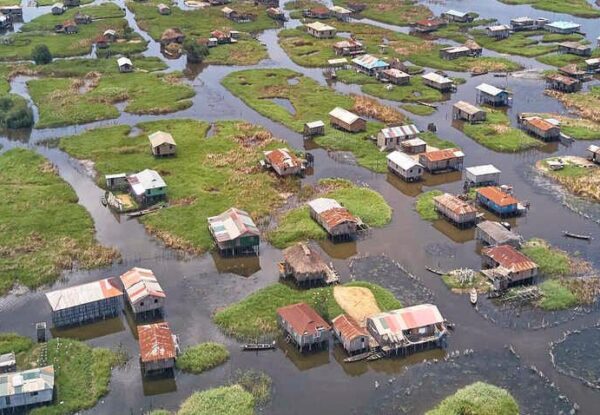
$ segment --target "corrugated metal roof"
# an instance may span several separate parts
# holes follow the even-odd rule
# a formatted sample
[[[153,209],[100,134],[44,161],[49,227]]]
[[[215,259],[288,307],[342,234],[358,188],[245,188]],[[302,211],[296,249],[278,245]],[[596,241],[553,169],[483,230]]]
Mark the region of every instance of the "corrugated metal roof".
[[[347,110],[340,107],[337,107],[330,111],[329,116],[333,117],[349,125],[353,124],[355,122],[361,118],[361,117]]]
[[[547,76],[547,79],[555,81],[562,83],[566,85],[571,85],[575,84],[579,82],[578,80],[564,75],[558,74],[554,73],[556,74],[551,74]]]
[[[499,25],[488,26],[487,30],[492,32],[499,31],[506,31],[511,29],[511,27],[507,25],[503,24]]]
[[[471,50],[469,47],[463,46],[456,46],[452,47],[448,47],[443,49],[442,50],[448,53],[458,53],[467,52]]]
[[[529,124],[539,129],[540,130],[545,132],[557,127],[557,126],[550,122],[546,120],[539,117],[527,117],[523,119]]]
[[[301,161],[291,152],[287,148],[283,148],[270,151],[266,151],[263,153],[268,162],[272,165],[282,168],[301,167]]]
[[[562,42],[558,44],[559,46],[571,49],[582,50],[586,50],[591,49],[591,46],[582,44],[579,42],[569,41],[565,41],[567,42]]]
[[[496,243],[500,244],[504,244],[509,243],[513,241],[520,241],[521,237],[517,234],[511,231],[506,228],[501,224],[497,222],[491,221],[486,220],[486,221],[481,222],[476,225],[479,229],[492,238]]]
[[[446,149],[438,150],[427,152],[422,155],[430,161],[434,162],[456,158],[464,157],[464,153],[461,150],[454,148],[450,149]]]
[[[341,65],[349,63],[347,62],[349,61],[345,58],[338,58],[336,59],[329,59],[328,62],[329,65]]]
[[[467,172],[476,176],[492,174],[499,174],[502,172],[501,171],[491,164],[486,164],[488,165],[480,165],[476,166],[468,167],[465,169]]]
[[[353,59],[352,58],[352,62],[364,68],[369,69],[385,68],[390,67],[388,63],[372,55],[366,54],[365,55],[359,56]]]
[[[295,333],[301,335],[313,335],[322,330],[328,330],[331,328],[316,311],[305,303],[297,303],[277,309],[277,314],[290,325]]]
[[[16,394],[42,392],[48,390],[53,390],[54,386],[54,370],[53,366],[45,366],[45,367],[27,370],[25,371],[8,373],[0,375],[0,398],[9,397]]]
[[[314,22],[306,25],[308,27],[318,32],[325,31],[334,31],[337,30],[333,27],[329,25],[319,22]]]
[[[117,63],[119,67],[126,65],[132,66],[132,62],[129,58],[123,57],[121,57],[117,59]]]
[[[586,149],[589,151],[593,153],[597,153],[600,152],[600,146],[592,145],[591,145]]]
[[[398,166],[404,170],[408,170],[416,166],[423,167],[411,157],[404,153],[397,151],[393,151],[392,153],[388,154],[387,159],[391,161]]]
[[[358,47],[362,47],[363,45],[362,43],[356,40],[352,39],[347,39],[334,43],[333,47],[338,48],[347,48]]]
[[[332,325],[335,331],[339,333],[342,338],[351,341],[357,338],[368,336],[368,332],[363,328],[353,319],[345,314],[341,314],[332,320]]]
[[[261,234],[249,214],[245,211],[235,208],[231,208],[219,215],[207,218],[211,232],[218,242],[222,242],[234,240],[246,234],[255,235],[257,236]]]
[[[509,245],[499,245],[494,247],[483,249],[482,254],[489,257],[501,267],[505,268],[513,272],[520,272],[537,268],[537,264],[529,259],[529,258]]]
[[[141,362],[149,362],[170,359],[176,358],[176,345],[171,331],[169,325],[165,322],[138,326],[138,333]]]
[[[423,140],[422,139],[417,137],[417,138],[410,139],[406,140],[401,143],[402,147],[409,147],[426,146],[427,143]]]
[[[167,144],[176,145],[176,144],[171,134],[166,132],[160,131],[158,131],[153,133],[148,136],[150,143],[153,148],[159,146],[163,144]]]
[[[158,297],[165,298],[166,296],[162,288],[158,282],[152,270],[143,268],[134,267],[122,275],[120,277],[130,302],[133,303],[137,303],[138,301],[148,297]]]
[[[383,72],[384,74],[393,78],[410,78],[410,75],[398,69],[394,68],[384,69]]]
[[[476,87],[476,89],[489,95],[496,96],[503,93],[507,93],[507,91],[485,83],[483,83]]]
[[[340,14],[350,14],[353,12],[349,10],[340,6],[332,6],[330,9],[332,12]]]
[[[328,230],[338,225],[343,223],[350,222],[357,223],[357,219],[344,207],[340,207],[327,210],[319,214],[320,218],[326,223]]]
[[[330,209],[338,208],[342,207],[336,200],[328,198],[318,198],[312,200],[308,202],[309,207],[318,214],[319,214]]]
[[[408,137],[416,135],[420,133],[419,129],[413,124],[405,125],[392,127],[382,128],[381,132],[385,138],[397,138]]]
[[[453,81],[452,80],[448,78],[433,72],[431,72],[422,76],[422,78],[439,84],[453,83]]]
[[[127,179],[133,191],[137,195],[142,195],[148,190],[157,189],[166,187],[166,184],[162,178],[159,173],[154,170],[150,169],[146,169],[138,173],[134,174],[128,176]]]
[[[557,28],[563,30],[567,30],[571,29],[572,30],[579,29],[580,25],[576,23],[572,22],[564,21],[557,21],[550,23],[546,24],[546,26],[551,26],[549,27]]]
[[[46,293],[47,299],[53,311],[56,311],[115,297],[121,296],[124,294],[118,286],[117,278],[107,278],[100,280]]]
[[[434,197],[434,202],[446,208],[452,212],[458,215],[464,215],[476,213],[479,211],[473,205],[465,201],[464,201],[453,195],[448,193],[447,193]]]
[[[403,331],[410,330],[437,324],[443,323],[444,320],[437,306],[429,304],[422,304],[382,313],[369,317],[373,323],[379,335],[386,336],[391,342],[398,342],[404,339]]]
[[[465,101],[457,101],[453,106],[458,109],[470,115],[474,115],[475,114],[483,111],[484,110],[480,108]]]
[[[318,121],[308,122],[306,124],[307,127],[312,129],[313,128],[317,128],[324,127],[325,125],[323,121],[319,120]]]
[[[600,58],[593,58],[591,59],[586,59],[585,62],[588,65],[595,65],[600,64]]]
[[[449,10],[443,13],[444,14],[457,17],[464,17],[469,13],[454,10],[452,9]]]
[[[477,193],[492,201],[497,205],[503,207],[517,204],[518,200],[511,195],[502,191],[500,188],[493,186],[488,186],[477,189]]]
[[[432,18],[428,19],[425,19],[415,22],[416,25],[428,27],[437,27],[447,23],[446,22],[446,21],[442,19],[438,18]]]

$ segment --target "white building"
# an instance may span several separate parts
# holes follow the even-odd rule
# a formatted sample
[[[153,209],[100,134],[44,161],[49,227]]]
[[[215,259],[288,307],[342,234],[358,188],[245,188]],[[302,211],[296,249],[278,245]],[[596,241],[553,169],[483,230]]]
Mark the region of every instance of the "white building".
[[[320,22],[314,22],[306,25],[307,33],[317,38],[333,38],[336,34],[336,28]]]
[[[489,185],[499,185],[501,171],[494,166],[490,164],[486,165],[482,165],[469,167],[465,169],[466,173],[466,179],[470,185],[478,186]]]
[[[53,366],[48,366],[19,372],[8,373],[0,375],[0,411],[10,408],[16,408],[29,405],[48,403],[53,400],[54,378],[54,370]]]
[[[405,180],[410,182],[418,180],[422,177],[424,170],[423,166],[406,154],[402,153],[398,151],[394,151],[387,156],[387,165],[389,170]]]
[[[399,148],[402,142],[406,140],[416,138],[420,131],[413,123],[409,125],[404,125],[384,128],[377,134],[377,144],[380,149],[384,149],[386,150]]]

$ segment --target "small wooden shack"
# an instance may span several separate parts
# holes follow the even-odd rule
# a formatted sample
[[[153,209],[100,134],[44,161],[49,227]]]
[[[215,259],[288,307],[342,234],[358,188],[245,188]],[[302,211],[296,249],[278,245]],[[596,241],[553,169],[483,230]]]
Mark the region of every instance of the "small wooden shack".
[[[315,249],[304,243],[299,243],[283,250],[283,261],[281,265],[280,273],[283,278],[292,278],[296,284],[301,286],[308,285],[317,285],[325,282],[329,268]]]
[[[478,203],[500,217],[514,216],[520,213],[519,204],[518,200],[510,194],[495,186],[486,186],[488,187],[483,187],[476,190],[476,199]]]
[[[105,49],[109,47],[110,45],[110,43],[108,39],[103,35],[100,35],[95,38],[94,42],[96,46],[96,48],[101,49]]]
[[[443,19],[434,17],[434,18],[425,19],[416,21],[413,27],[414,30],[419,33],[429,33],[438,30],[438,29],[447,25],[447,21]]]
[[[559,68],[559,73],[566,76],[580,80],[584,80],[587,76],[587,71],[586,71],[582,69],[576,64],[569,64]]]
[[[469,13],[460,11],[453,10],[449,10],[441,13],[441,17],[445,19],[450,22],[461,23],[466,23],[470,22],[474,20],[474,15]]]
[[[439,52],[440,57],[445,60],[451,60],[456,59],[462,57],[471,56],[471,49],[465,46],[452,46],[450,47],[442,48]]]
[[[474,225],[478,218],[478,209],[470,203],[448,193],[446,193],[434,197],[434,206],[436,211],[443,217],[458,227],[463,228],[469,227]]]
[[[8,352],[10,353],[1,354],[0,357],[0,374],[12,372],[15,372],[17,367],[16,364],[16,360],[15,353],[13,352]]]
[[[332,47],[336,55],[341,56],[353,56],[357,55],[364,54],[364,44],[354,39],[347,39],[334,43]]]
[[[455,86],[453,81],[451,79],[433,72],[426,74],[422,76],[422,80],[425,85],[443,92],[448,92],[454,90]]]
[[[588,158],[589,160],[595,163],[600,164],[600,146],[595,145],[591,145],[587,147]]]
[[[260,232],[249,214],[245,211],[235,208],[231,208],[221,214],[207,219],[209,228],[220,254],[224,256],[247,255],[259,255],[260,237]]]
[[[489,26],[486,28],[486,32],[487,36],[491,37],[497,40],[504,39],[508,38],[510,36],[511,28],[511,27],[507,25],[502,24],[500,25],[495,25]]]
[[[416,138],[420,132],[416,125],[412,124],[404,125],[383,128],[377,135],[377,147],[383,150],[397,149],[400,148],[401,143],[405,140]]]
[[[345,208],[340,205],[336,200],[327,198],[318,198],[308,202],[311,218],[323,227],[327,231],[329,238],[335,242],[355,239],[358,228],[358,219],[354,216]]]
[[[174,369],[178,351],[178,342],[176,337],[172,332],[167,322],[161,322],[152,324],[137,326],[140,355],[140,363],[144,376],[161,373],[170,372]]]
[[[500,245],[482,249],[483,263],[484,270],[481,272],[488,277],[496,290],[503,290],[516,285],[531,283],[538,274],[538,265],[522,253],[510,245]]]
[[[401,149],[404,153],[411,154],[418,154],[426,152],[427,143],[420,138],[414,138],[410,139],[401,142]]]
[[[331,15],[334,17],[338,20],[343,22],[347,22],[351,19],[352,11],[343,7],[336,5],[335,5],[330,8]]]
[[[185,36],[182,31],[178,28],[168,28],[161,34],[160,41],[161,46],[164,47],[174,43],[179,44],[183,44],[184,40],[185,40]]]
[[[311,350],[317,348],[327,347],[331,334],[331,328],[315,310],[305,303],[298,303],[279,308],[276,312],[279,326],[283,329],[286,335],[297,347],[300,351]]]
[[[280,177],[282,177],[300,174],[303,170],[304,166],[302,161],[291,151],[286,148],[271,150],[263,152],[265,158],[264,161],[266,166],[273,169]]]
[[[477,91],[477,97],[476,99],[478,104],[486,104],[492,106],[506,106],[510,105],[510,95],[508,91],[496,87],[485,83],[483,83],[476,87]]]
[[[305,25],[307,33],[314,37],[321,39],[329,38],[333,38],[336,34],[336,28],[326,24],[319,22],[314,22]]]
[[[461,150],[454,148],[449,149],[445,149],[426,152],[419,155],[419,163],[428,171],[433,173],[450,170],[462,170],[464,159],[464,154]]]
[[[170,7],[163,3],[159,3],[157,6],[157,10],[159,14],[163,15],[167,15],[171,14],[171,10]]]
[[[125,57],[121,57],[117,59],[117,63],[119,70],[119,72],[124,73],[132,72],[134,68],[132,62],[129,58]]]
[[[590,58],[592,59],[587,59],[585,60],[586,68],[587,72],[593,74],[594,74],[600,71],[600,58]]]
[[[561,135],[560,127],[555,120],[542,118],[538,116],[525,116],[519,115],[518,120],[522,129],[534,136],[545,141],[555,141],[560,139],[560,133]]]
[[[118,39],[119,36],[116,30],[112,29],[108,29],[103,32],[103,36],[109,41],[112,42]]]
[[[469,167],[466,168],[465,171],[466,180],[469,186],[481,186],[498,185],[500,181],[500,177],[501,171],[491,164],[481,165]]]
[[[493,221],[486,220],[477,224],[475,232],[475,239],[485,245],[491,246],[502,245],[510,245],[516,248],[519,248],[522,242],[522,238],[517,234],[508,229],[500,223]]]
[[[99,319],[113,318],[119,315],[122,309],[122,305],[123,293],[116,278],[108,278],[80,285],[49,292],[45,294],[52,311],[52,323],[57,327],[75,325]]]
[[[303,10],[303,16],[307,18],[314,19],[329,19],[331,16],[331,11],[327,8],[323,6],[319,6]]]
[[[464,101],[458,101],[453,105],[452,114],[453,119],[458,120],[463,120],[473,124],[473,123],[477,123],[482,122],[486,120],[486,112],[482,109],[476,106]]]
[[[352,64],[355,69],[359,72],[363,73],[369,76],[376,76],[379,72],[390,68],[390,65],[385,61],[374,56],[369,54],[365,54],[352,59]]]
[[[286,18],[285,13],[281,8],[277,7],[271,7],[266,10],[267,15],[271,18],[275,20],[282,21],[286,21]]]
[[[127,179],[130,189],[131,194],[139,204],[148,206],[166,199],[167,189],[167,185],[157,171],[150,169],[146,169],[138,173],[128,175]]]
[[[560,53],[571,54],[579,56],[591,56],[592,52],[592,49],[590,45],[584,44],[577,42],[567,41],[569,42],[562,42],[558,44],[558,52]]]
[[[304,124],[303,135],[306,137],[311,137],[320,136],[325,134],[325,125],[323,121],[319,120],[316,121],[308,122]]]
[[[166,132],[160,131],[156,131],[148,136],[150,144],[151,152],[154,156],[171,156],[176,154],[177,147],[175,142],[171,134]]]
[[[340,107],[336,107],[329,113],[330,123],[334,128],[340,129],[349,132],[354,133],[364,131],[366,130],[367,121],[363,118],[351,112]]]
[[[66,8],[64,4],[62,3],[56,3],[52,6],[51,10],[51,13],[54,15],[59,15],[63,14],[66,10]]]
[[[370,346],[370,336],[367,330],[359,325],[356,321],[346,314],[342,314],[332,319],[332,328],[335,336],[347,353],[351,355],[365,352],[369,350]]]
[[[546,87],[550,89],[556,90],[561,92],[572,93],[581,90],[582,84],[580,80],[556,73],[546,76]]]
[[[136,316],[159,315],[163,315],[164,305],[167,296],[164,292],[152,270],[138,267],[134,267],[120,276],[125,292],[126,298],[133,312]]]
[[[91,24],[92,22],[92,18],[90,15],[79,12],[75,14],[74,19],[75,23],[78,25]]]
[[[388,170],[408,182],[420,180],[424,171],[424,167],[408,155],[398,151],[394,151],[387,156],[387,162]]]
[[[406,85],[410,83],[410,75],[398,69],[394,68],[389,68],[378,72],[377,76],[380,81],[388,83],[395,85]]]

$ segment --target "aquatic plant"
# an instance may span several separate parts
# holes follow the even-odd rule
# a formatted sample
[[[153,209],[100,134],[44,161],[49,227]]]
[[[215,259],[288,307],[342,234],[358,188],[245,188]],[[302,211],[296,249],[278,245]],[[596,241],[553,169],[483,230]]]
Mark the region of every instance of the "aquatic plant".
[[[181,355],[179,355],[176,363],[177,367],[185,372],[199,374],[222,364],[229,359],[229,353],[226,347],[221,344],[212,342],[205,342],[185,349]]]
[[[518,404],[508,391],[493,385],[481,382],[477,382],[458,390],[455,394],[446,398],[434,409],[427,412],[426,415],[462,415],[466,414],[495,415],[519,415],[519,409]]]

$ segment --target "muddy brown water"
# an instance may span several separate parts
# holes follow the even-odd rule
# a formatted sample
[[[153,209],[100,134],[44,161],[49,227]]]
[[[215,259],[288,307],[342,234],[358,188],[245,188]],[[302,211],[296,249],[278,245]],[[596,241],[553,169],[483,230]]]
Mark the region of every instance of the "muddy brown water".
[[[519,401],[524,412],[541,414],[568,413],[574,402],[580,406],[581,413],[593,414],[600,403],[600,393],[553,369],[548,352],[550,342],[559,339],[564,331],[594,326],[600,317],[596,309],[550,314],[527,310],[503,312],[495,308],[488,311],[484,300],[478,313],[464,297],[449,292],[437,276],[425,271],[425,265],[437,268],[478,267],[481,261],[471,231],[460,231],[444,222],[422,222],[414,210],[414,196],[434,188],[457,193],[463,188],[460,174],[435,175],[421,183],[409,186],[390,175],[373,173],[354,164],[351,157],[328,152],[306,142],[315,157],[314,173],[302,180],[311,184],[324,177],[343,177],[378,190],[393,208],[392,223],[383,229],[375,229],[354,243],[343,244],[319,243],[341,273],[343,281],[366,279],[390,288],[406,305],[424,300],[437,304],[445,317],[457,325],[446,349],[420,353],[407,358],[348,365],[342,363],[344,355],[338,346],[303,357],[279,340],[278,350],[259,353],[240,352],[239,343],[219,331],[210,320],[214,310],[234,302],[277,280],[277,266],[282,253],[264,242],[259,259],[223,259],[212,253],[193,257],[170,250],[148,235],[137,221],[113,215],[98,202],[103,191],[96,186],[87,169],[45,140],[74,135],[93,127],[116,124],[134,124],[151,119],[192,117],[208,121],[240,118],[263,126],[299,149],[305,145],[300,135],[254,112],[220,85],[221,78],[244,67],[202,66],[186,67],[185,58],[166,61],[170,70],[184,70],[196,92],[191,109],[164,116],[138,116],[121,112],[119,119],[53,129],[5,132],[0,138],[1,152],[17,146],[33,149],[57,165],[62,178],[74,188],[82,205],[92,214],[100,243],[114,246],[122,253],[123,262],[100,270],[67,272],[55,285],[34,291],[0,297],[0,331],[15,331],[33,337],[35,321],[49,321],[50,311],[43,294],[47,291],[121,273],[134,266],[153,268],[168,296],[166,318],[185,346],[208,340],[224,343],[232,353],[229,362],[200,376],[177,373],[175,379],[143,381],[137,360],[138,348],[131,322],[127,316],[52,334],[82,339],[94,346],[124,347],[131,357],[125,367],[114,370],[109,393],[88,413],[107,414],[138,414],[155,407],[175,408],[192,392],[226,383],[238,369],[259,368],[270,375],[274,383],[272,400],[262,412],[270,414],[331,413],[422,413],[455,389],[476,380],[485,380],[509,389]],[[520,111],[567,112],[560,103],[543,95],[543,83],[540,79],[479,77],[450,73],[468,79],[448,101],[440,104],[437,113],[426,117],[409,115],[422,129],[430,122],[436,123],[440,137],[456,142],[467,153],[466,166],[491,162],[502,170],[502,182],[514,185],[516,197],[532,202],[529,214],[511,222],[524,237],[540,237],[569,252],[577,252],[598,267],[600,263],[600,236],[589,242],[561,238],[561,230],[599,235],[600,209],[597,205],[569,195],[533,170],[534,162],[551,154],[581,154],[589,142],[576,142],[568,146],[557,144],[517,154],[498,154],[478,145],[451,124],[451,103],[459,99],[475,101],[475,86],[482,82],[509,87],[514,93],[514,105],[507,111],[513,120]],[[581,22],[591,41],[600,33],[597,21],[534,10],[527,6],[506,6],[494,1],[452,0],[441,6],[428,4],[436,13],[446,8],[479,12],[483,16],[502,16],[502,22],[521,15],[538,16]],[[299,68],[277,45],[277,30],[268,30],[258,38],[268,46],[269,58],[252,68],[286,67],[326,84],[320,69]],[[12,84],[13,91],[27,97],[26,79],[18,78]],[[343,93],[360,93],[359,87],[337,83],[333,86]],[[546,68],[531,59],[515,58],[527,68]],[[48,10],[26,7],[25,21]],[[161,56],[157,43],[151,40],[146,56]],[[138,28],[131,13],[127,12],[127,21],[149,41],[149,36]],[[545,329],[530,329],[543,320]],[[519,358],[505,348],[511,343]],[[568,347],[580,347],[575,337]],[[529,367],[540,369],[543,377]],[[382,101],[395,107],[399,103]],[[462,352],[473,349],[466,357]]]

